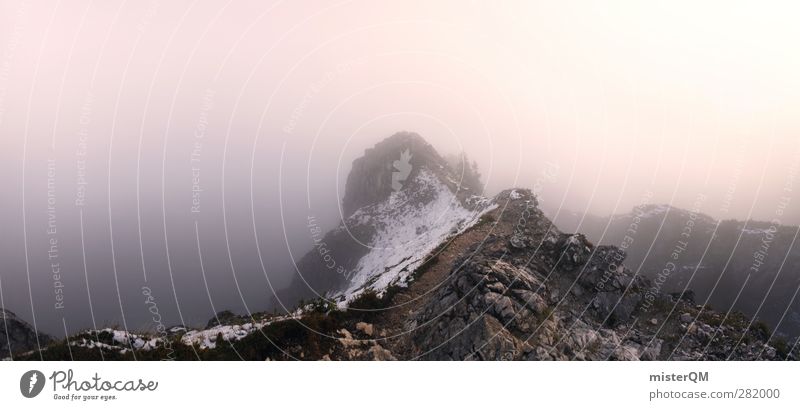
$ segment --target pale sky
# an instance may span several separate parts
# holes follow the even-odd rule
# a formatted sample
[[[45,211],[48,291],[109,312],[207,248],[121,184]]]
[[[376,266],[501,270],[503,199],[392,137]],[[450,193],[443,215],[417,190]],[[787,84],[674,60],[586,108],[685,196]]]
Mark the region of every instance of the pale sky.
[[[417,131],[445,152],[463,149],[480,163],[491,190],[534,183],[544,160],[559,163],[559,182],[543,192],[548,198],[601,214],[629,209],[648,188],[654,192],[656,201],[688,206],[700,191],[715,199],[730,185],[737,185],[737,200],[729,215],[745,218],[761,184],[754,215],[766,219],[791,162],[797,160],[800,54],[800,7],[790,2],[611,2],[472,2],[456,1],[230,2],[19,2],[3,0],[0,45],[4,50],[0,79],[4,154],[18,159],[26,133],[30,158],[46,155],[52,139],[56,141],[56,156],[74,151],[79,111],[92,96],[92,146],[101,161],[113,134],[112,155],[128,155],[141,144],[146,156],[160,159],[166,141],[168,154],[180,152],[196,122],[206,91],[214,93],[207,151],[219,157],[228,136],[228,157],[247,162],[257,139],[256,151],[279,151],[284,142],[292,163],[314,161],[321,178],[346,175],[349,162],[367,146],[399,129]],[[723,216],[712,200],[707,213]],[[741,178],[730,178],[741,162]],[[120,158],[121,169],[132,164]]]

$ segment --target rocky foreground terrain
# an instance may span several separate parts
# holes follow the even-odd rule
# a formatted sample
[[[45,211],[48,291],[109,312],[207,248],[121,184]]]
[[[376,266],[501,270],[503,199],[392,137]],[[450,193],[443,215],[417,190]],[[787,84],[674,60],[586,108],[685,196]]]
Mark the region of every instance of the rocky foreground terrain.
[[[691,291],[671,295],[643,275],[636,275],[624,265],[625,252],[613,246],[596,246],[580,234],[560,232],[539,208],[536,197],[527,189],[509,189],[490,199],[481,197],[460,184],[458,176],[434,150],[416,134],[400,133],[367,151],[348,179],[345,217],[340,227],[314,240],[325,245],[325,253],[317,245],[299,264],[303,276],[283,292],[283,306],[298,306],[283,313],[265,313],[246,318],[225,311],[203,329],[169,328],[146,334],[135,334],[116,329],[89,330],[43,348],[14,355],[14,359],[225,360],[739,360],[796,360],[793,344],[773,335],[768,326],[737,313],[720,313],[696,302]],[[324,262],[327,254],[343,267],[341,271]],[[354,242],[369,244],[361,249]]]

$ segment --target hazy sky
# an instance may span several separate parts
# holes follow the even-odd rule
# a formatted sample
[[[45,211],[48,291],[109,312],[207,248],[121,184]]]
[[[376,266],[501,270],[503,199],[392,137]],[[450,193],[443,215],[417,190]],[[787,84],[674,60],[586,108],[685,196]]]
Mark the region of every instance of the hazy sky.
[[[0,167],[4,180],[0,217],[6,232],[1,241],[3,301],[16,309],[44,306],[48,332],[58,332],[62,319],[46,312],[54,297],[47,253],[53,236],[60,242],[60,258],[71,286],[67,305],[86,310],[88,299],[85,282],[98,283],[94,301],[115,309],[138,300],[141,286],[157,281],[165,310],[177,300],[192,305],[192,320],[204,320],[221,307],[263,306],[272,286],[283,286],[290,256],[299,257],[308,245],[307,218],[312,215],[332,227],[337,221],[340,194],[351,162],[369,146],[399,130],[417,131],[444,153],[463,150],[480,164],[489,194],[510,186],[539,187],[546,208],[606,213],[625,212],[643,200],[689,208],[704,194],[701,211],[720,218],[774,219],[782,196],[791,197],[800,161],[800,24],[800,7],[791,2],[620,1],[616,2],[376,1],[0,1]],[[57,234],[48,236],[48,205],[55,200]],[[800,207],[792,206],[781,222],[800,223]],[[135,289],[126,298],[107,289]],[[84,243],[80,242],[81,211],[84,219]],[[83,250],[89,263],[84,273]]]

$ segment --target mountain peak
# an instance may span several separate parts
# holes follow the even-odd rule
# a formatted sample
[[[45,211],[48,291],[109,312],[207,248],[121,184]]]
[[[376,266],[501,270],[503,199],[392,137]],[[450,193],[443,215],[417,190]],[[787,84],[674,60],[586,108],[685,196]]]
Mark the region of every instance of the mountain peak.
[[[278,295],[279,300],[295,301],[301,298],[328,297],[344,307],[355,297],[367,291],[382,293],[390,286],[404,286],[418,267],[424,263],[431,252],[449,238],[464,231],[477,222],[483,213],[495,207],[493,201],[478,195],[474,183],[462,183],[463,176],[428,143],[416,133],[399,132],[381,141],[353,162],[353,168],[348,177],[343,202],[343,216],[339,227],[325,234],[315,245],[315,249],[303,256],[296,265],[297,275],[290,286]]]
[[[359,208],[380,202],[388,198],[392,193],[403,189],[406,181],[413,179],[423,167],[435,172],[446,168],[446,162],[430,144],[417,133],[403,131],[394,134],[378,143],[373,147],[367,149],[363,155],[355,160],[345,186],[345,194],[342,202],[343,216],[347,217],[353,214]]]
[[[52,340],[49,336],[39,333],[29,324],[10,311],[5,309],[0,308],[0,359],[12,356],[15,352],[30,351],[37,348],[39,344],[45,345]]]

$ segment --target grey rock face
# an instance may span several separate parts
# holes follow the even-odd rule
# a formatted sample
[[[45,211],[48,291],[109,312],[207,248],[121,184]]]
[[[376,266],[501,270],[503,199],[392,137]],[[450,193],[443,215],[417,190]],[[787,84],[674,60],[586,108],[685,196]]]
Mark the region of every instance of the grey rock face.
[[[31,325],[17,317],[14,313],[0,308],[0,358],[5,358],[10,356],[15,353],[29,351],[37,348],[37,334]],[[42,334],[38,334],[39,343],[43,346],[51,341],[50,337]]]
[[[406,206],[428,203],[435,198],[429,193],[415,184],[415,179],[423,169],[428,170],[457,193],[460,200],[466,201],[468,192],[461,193],[456,185],[451,182],[456,180],[446,162],[435,149],[416,133],[400,132],[382,141],[365,151],[364,155],[354,161],[346,183],[345,194],[342,203],[342,222],[335,230],[313,236],[314,248],[297,262],[297,270],[289,287],[278,292],[278,300],[288,310],[294,308],[300,299],[312,299],[321,297],[332,291],[341,290],[352,279],[350,275],[360,260],[371,250],[369,246],[378,228],[372,218],[374,209],[387,201],[394,191],[405,191],[410,199]],[[310,225],[310,229],[320,229]]]
[[[417,134],[408,132],[400,132],[382,141],[366,151],[364,155],[353,162],[353,166],[346,183],[344,197],[342,201],[342,208],[345,218],[353,214],[359,208],[387,199],[393,190],[399,190],[403,188],[403,182],[412,178],[419,169],[425,165],[432,169],[446,166],[445,162],[430,144]]]

